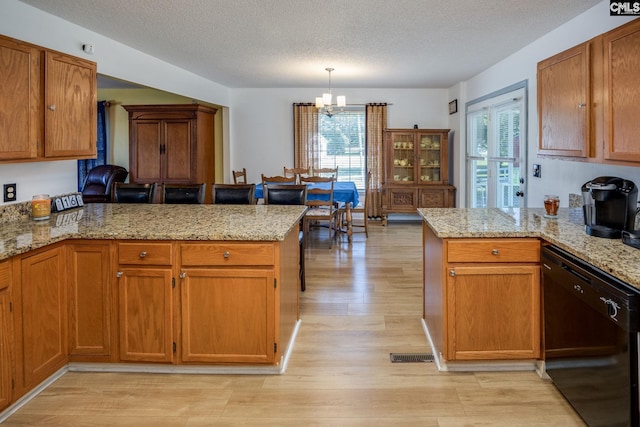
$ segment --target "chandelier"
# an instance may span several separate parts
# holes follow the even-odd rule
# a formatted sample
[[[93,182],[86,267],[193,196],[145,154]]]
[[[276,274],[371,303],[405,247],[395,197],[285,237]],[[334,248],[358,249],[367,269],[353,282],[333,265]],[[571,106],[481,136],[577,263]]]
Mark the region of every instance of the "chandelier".
[[[316,97],[315,105],[319,110],[319,114],[326,114],[328,117],[332,117],[335,113],[334,107],[338,107],[340,112],[345,110],[343,109],[346,105],[346,96],[336,96],[336,104],[332,104],[331,77],[331,72],[334,71],[334,68],[324,68],[329,74],[329,84],[328,93],[323,93],[322,97]]]

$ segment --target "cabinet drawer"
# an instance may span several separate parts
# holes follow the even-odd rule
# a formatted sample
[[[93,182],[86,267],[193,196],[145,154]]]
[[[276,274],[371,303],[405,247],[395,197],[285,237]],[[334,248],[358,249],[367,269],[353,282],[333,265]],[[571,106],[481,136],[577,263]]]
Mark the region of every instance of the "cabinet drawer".
[[[10,283],[10,273],[9,262],[10,261],[6,260],[4,261],[0,261],[0,290],[9,287]]]
[[[183,244],[181,247],[181,264],[184,266],[221,266],[223,265],[236,266],[274,265],[275,261],[275,250],[273,244],[251,243],[230,243],[228,244]]]
[[[489,263],[508,262],[529,262],[536,263],[540,261],[540,243],[538,239],[517,239],[456,239],[447,241],[447,258],[448,262],[485,262]]]
[[[153,243],[142,242],[138,243],[118,243],[118,264],[147,265],[171,265],[173,260],[173,247],[171,243]]]

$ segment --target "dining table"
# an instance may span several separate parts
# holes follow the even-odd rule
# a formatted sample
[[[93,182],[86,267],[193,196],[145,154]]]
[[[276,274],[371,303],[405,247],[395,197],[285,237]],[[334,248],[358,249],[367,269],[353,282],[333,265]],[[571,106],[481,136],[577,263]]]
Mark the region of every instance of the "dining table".
[[[344,203],[345,210],[346,232],[348,238],[348,242],[352,244],[352,215],[351,208],[358,205],[359,201],[359,194],[354,181],[334,181],[333,197],[333,201],[337,203]],[[328,182],[307,183],[308,188],[320,188],[329,189],[331,184]],[[257,183],[255,190],[255,199],[263,199],[263,188],[262,183]],[[307,199],[314,200],[322,200],[323,198],[328,199],[329,196],[325,194],[309,194]],[[340,231],[345,231],[341,229]]]

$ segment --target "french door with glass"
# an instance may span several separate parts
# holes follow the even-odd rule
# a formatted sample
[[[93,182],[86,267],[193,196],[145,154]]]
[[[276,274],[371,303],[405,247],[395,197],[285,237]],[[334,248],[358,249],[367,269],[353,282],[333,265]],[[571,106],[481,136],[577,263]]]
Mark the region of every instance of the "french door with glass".
[[[515,208],[524,207],[526,166],[526,135],[525,88],[515,90],[469,105],[467,109],[467,148],[466,165],[468,182],[466,200],[468,207],[482,207]]]

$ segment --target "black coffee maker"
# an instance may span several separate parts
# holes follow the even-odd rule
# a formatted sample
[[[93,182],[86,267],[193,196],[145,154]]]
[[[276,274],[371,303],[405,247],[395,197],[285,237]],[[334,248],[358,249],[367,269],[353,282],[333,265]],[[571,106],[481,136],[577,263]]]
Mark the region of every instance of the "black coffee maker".
[[[620,238],[623,230],[630,231],[634,230],[638,190],[635,184],[631,181],[616,177],[602,176],[587,182],[582,186],[583,206],[586,233],[593,236],[607,238]]]

